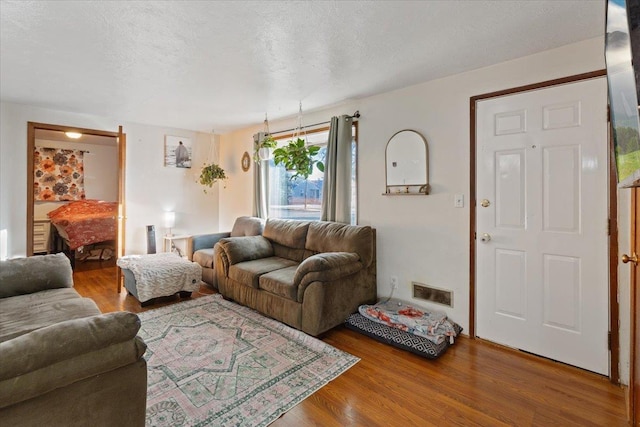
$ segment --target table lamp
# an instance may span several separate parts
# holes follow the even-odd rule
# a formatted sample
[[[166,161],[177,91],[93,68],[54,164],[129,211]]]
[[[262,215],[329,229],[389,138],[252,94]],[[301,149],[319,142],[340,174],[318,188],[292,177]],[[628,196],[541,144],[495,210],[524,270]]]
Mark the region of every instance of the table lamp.
[[[164,213],[164,224],[165,226],[168,230],[167,236],[170,237],[172,236],[172,229],[175,225],[175,212],[173,211],[168,211]]]

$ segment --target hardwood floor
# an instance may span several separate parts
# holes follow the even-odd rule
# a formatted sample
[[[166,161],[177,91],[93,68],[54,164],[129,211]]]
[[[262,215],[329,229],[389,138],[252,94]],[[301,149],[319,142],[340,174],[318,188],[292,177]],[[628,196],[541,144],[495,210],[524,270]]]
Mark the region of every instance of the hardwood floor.
[[[323,426],[613,426],[626,426],[624,389],[612,384],[602,376],[478,340],[461,337],[439,360],[431,361],[381,343],[342,327],[337,327],[320,338],[327,343],[362,359],[356,365],[285,414],[271,425],[276,427]],[[103,312],[124,310],[139,312],[178,302],[176,296],[149,307],[141,308],[138,302],[124,291],[116,294],[116,268],[99,269],[74,273],[76,290],[83,295],[93,298]],[[203,286],[193,297],[197,298],[215,292]]]

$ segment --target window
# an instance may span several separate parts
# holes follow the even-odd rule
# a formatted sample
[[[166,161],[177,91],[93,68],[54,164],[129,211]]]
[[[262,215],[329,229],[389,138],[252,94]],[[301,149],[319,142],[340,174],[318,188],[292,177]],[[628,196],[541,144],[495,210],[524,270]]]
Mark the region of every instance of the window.
[[[276,166],[272,158],[269,163],[268,216],[274,218],[310,220],[319,220],[321,216],[321,208],[324,177],[324,173],[319,171],[315,166],[312,174],[307,179],[297,178],[291,179],[292,173],[287,171],[282,165]],[[357,217],[357,189],[356,176],[357,157],[356,123],[352,127],[352,188],[351,223],[356,225]],[[329,132],[328,127],[305,132],[308,145],[316,145],[321,147],[315,158],[324,162],[326,155],[327,143]],[[284,146],[293,138],[290,134],[275,138],[279,146]]]

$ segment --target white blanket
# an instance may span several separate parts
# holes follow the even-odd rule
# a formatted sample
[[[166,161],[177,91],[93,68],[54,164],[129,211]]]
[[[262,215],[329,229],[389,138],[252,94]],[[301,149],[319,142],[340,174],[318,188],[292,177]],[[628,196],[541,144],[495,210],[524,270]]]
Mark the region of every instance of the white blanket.
[[[199,264],[184,259],[174,253],[160,253],[145,255],[130,255],[117,259],[117,265],[132,272],[135,278],[139,302],[144,302],[160,296],[169,296],[181,291],[193,292],[199,289],[202,276],[202,271]]]

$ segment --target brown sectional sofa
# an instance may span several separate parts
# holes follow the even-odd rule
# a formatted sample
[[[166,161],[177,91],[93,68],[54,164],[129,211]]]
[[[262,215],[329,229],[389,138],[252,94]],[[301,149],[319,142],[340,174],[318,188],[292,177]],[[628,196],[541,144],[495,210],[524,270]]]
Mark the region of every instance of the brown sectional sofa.
[[[10,426],[141,426],[145,424],[147,378],[146,362],[143,357],[147,345],[136,335],[141,323],[134,313],[121,312],[102,314],[91,299],[81,297],[73,288],[72,268],[67,257],[61,254],[37,256],[0,262],[0,424]]]
[[[314,336],[318,335],[340,324],[362,304],[375,302],[377,295],[375,230],[368,226],[354,226],[333,222],[268,219],[262,235],[220,239],[214,250],[214,265],[219,292],[224,296]]]

